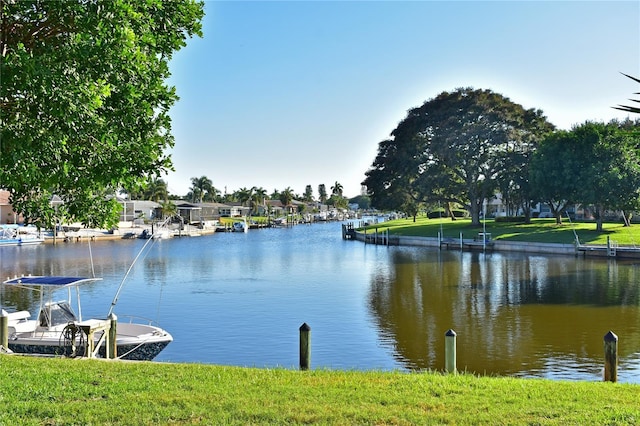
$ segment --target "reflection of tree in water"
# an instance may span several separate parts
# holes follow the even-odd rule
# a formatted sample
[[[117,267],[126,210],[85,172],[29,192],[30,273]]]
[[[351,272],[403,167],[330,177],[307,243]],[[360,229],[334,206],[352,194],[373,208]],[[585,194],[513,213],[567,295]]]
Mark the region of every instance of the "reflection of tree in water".
[[[15,311],[30,310],[39,303],[39,293],[24,289],[4,287],[0,293],[1,298],[0,303],[0,307],[10,312]]]
[[[544,371],[550,357],[587,358],[599,365],[602,354],[602,336],[610,328],[625,336],[628,354],[640,348],[640,336],[633,324],[637,324],[640,297],[636,277],[637,265],[596,260],[576,259],[572,257],[553,257],[491,254],[428,250],[398,249],[390,252],[392,267],[387,270],[377,270],[371,280],[370,307],[379,327],[382,340],[396,349],[396,357],[409,368],[443,369],[444,365],[444,333],[452,327],[458,334],[458,367],[477,372],[513,374],[524,371]]]

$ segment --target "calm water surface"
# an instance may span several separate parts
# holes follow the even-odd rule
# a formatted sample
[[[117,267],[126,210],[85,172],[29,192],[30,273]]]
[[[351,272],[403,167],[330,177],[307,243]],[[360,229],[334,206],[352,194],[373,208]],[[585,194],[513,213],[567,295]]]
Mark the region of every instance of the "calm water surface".
[[[566,256],[458,252],[424,248],[375,246],[342,240],[339,222],[304,226],[154,241],[134,265],[114,310],[118,315],[135,314],[156,320],[174,336],[174,341],[155,359],[159,361],[198,362],[246,366],[298,368],[299,327],[305,322],[311,326],[312,368],[385,370],[444,369],[444,333],[449,329],[456,330],[458,368],[480,373],[573,380],[601,380],[604,356],[603,337],[610,329],[619,336],[619,381],[640,383],[640,262],[583,259]],[[140,240],[116,241],[0,248],[0,273],[3,280],[15,274],[92,275],[92,269],[105,280],[83,288],[83,317],[106,315],[123,276],[146,241]],[[4,308],[34,310],[34,296],[26,291],[4,291],[1,301]]]

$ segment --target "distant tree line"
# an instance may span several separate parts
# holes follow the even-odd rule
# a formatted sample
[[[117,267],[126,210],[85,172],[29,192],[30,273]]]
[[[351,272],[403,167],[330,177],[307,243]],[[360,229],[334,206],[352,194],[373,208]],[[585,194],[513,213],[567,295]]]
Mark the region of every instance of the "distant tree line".
[[[325,184],[319,184],[318,189],[318,198],[316,199],[311,185],[306,185],[304,194],[296,194],[289,186],[281,191],[276,189],[270,193],[262,187],[243,187],[230,193],[223,193],[213,185],[212,180],[205,176],[191,178],[191,186],[187,194],[183,196],[169,194],[166,182],[159,178],[152,178],[134,190],[124,191],[130,199],[147,200],[159,202],[164,201],[182,199],[195,203],[211,202],[228,203],[239,203],[244,206],[250,207],[252,212],[257,212],[259,205],[265,205],[267,200],[280,200],[285,206],[290,205],[293,200],[304,202],[318,202],[339,208],[345,208],[352,202],[358,203],[360,208],[364,209],[369,208],[370,204],[368,196],[362,195],[349,199],[343,196],[343,185],[336,181],[331,188],[331,194],[328,196]]]

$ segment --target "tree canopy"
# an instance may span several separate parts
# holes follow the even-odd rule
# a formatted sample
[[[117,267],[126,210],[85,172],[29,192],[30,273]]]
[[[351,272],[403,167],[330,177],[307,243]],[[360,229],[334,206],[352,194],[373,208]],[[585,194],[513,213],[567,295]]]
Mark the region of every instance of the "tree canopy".
[[[377,156],[363,183],[367,187],[373,206],[380,208],[400,208],[413,214],[417,211],[419,204],[439,201],[459,203],[470,210],[473,224],[479,224],[480,213],[483,202],[494,193],[501,181],[511,181],[515,177],[504,171],[517,170],[518,166],[543,136],[555,127],[546,120],[541,110],[527,109],[492,91],[462,88],[451,92],[444,92],[417,108],[410,110],[407,116],[391,134],[392,138],[379,143]]]
[[[168,63],[174,52],[185,46],[187,38],[201,34],[202,2],[195,0],[101,0],[89,1],[2,0],[0,30],[0,104],[2,113],[0,135],[0,186],[10,191],[12,205],[31,222],[43,226],[52,226],[54,213],[49,201],[52,195],[60,196],[65,203],[55,215],[94,226],[115,224],[118,205],[108,197],[121,188],[130,188],[171,168],[171,162],[166,150],[174,144],[168,112],[177,99],[175,89],[166,83],[169,73]]]
[[[607,124],[588,122],[575,127],[570,131],[561,131],[549,136],[543,140],[533,157],[530,170],[532,183],[538,195],[551,209],[556,218],[556,223],[561,223],[562,214],[567,204],[578,203],[593,210],[597,225],[596,229],[602,232],[602,221],[605,210],[631,211],[640,207],[640,155],[638,148],[637,124],[613,121]]]

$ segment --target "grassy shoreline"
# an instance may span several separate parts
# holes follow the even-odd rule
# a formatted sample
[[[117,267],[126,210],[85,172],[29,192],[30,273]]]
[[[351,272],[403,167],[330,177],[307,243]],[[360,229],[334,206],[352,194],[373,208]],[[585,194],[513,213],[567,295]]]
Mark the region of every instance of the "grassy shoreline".
[[[602,232],[597,232],[595,222],[566,222],[557,226],[554,219],[533,219],[530,224],[502,222],[497,222],[489,218],[484,224],[487,233],[491,233],[493,239],[508,241],[547,243],[574,244],[577,236],[581,244],[603,245],[607,243],[607,237],[621,245],[630,246],[640,245],[640,224],[634,224],[630,227],[626,227],[621,223],[604,223]],[[423,216],[417,218],[415,223],[412,218],[394,220],[368,226],[367,230],[377,229],[380,231],[388,229],[391,235],[432,237],[436,238],[440,232],[446,238],[459,238],[461,232],[465,238],[472,238],[483,231],[483,226],[471,226],[471,219],[459,219],[455,221],[448,219],[429,219]]]
[[[430,424],[635,424],[640,422],[640,386],[601,382],[573,382],[474,376],[469,374],[445,375],[435,372],[414,372],[300,371],[281,369],[262,369],[194,364],[179,364],[38,358],[0,355],[0,368],[2,374],[0,424],[42,425],[59,424],[143,425],[152,424],[382,424],[399,425]]]

